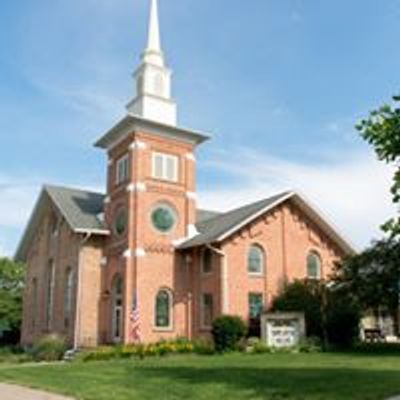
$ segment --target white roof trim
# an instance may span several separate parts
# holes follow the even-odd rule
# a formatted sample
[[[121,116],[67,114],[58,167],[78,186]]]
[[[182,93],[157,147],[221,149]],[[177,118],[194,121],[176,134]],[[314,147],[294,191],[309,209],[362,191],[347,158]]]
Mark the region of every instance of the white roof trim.
[[[76,233],[89,233],[97,235],[110,235],[110,231],[109,230],[93,229],[74,229],[73,231]]]
[[[276,201],[238,224],[226,232],[216,239],[217,242],[221,242],[248,224],[252,222],[267,212],[278,206],[280,204],[287,200],[292,198],[305,208],[308,213],[313,215],[316,220],[316,222],[327,235],[337,243],[343,249],[348,253],[353,254],[357,253],[356,247],[341,234],[339,232],[335,225],[331,224],[328,218],[317,208],[313,206],[301,195],[295,191],[291,191],[286,195],[280,198]]]
[[[295,193],[293,192],[289,192],[289,193],[282,197],[281,197],[276,201],[269,205],[265,207],[261,210],[256,213],[255,213],[232,228],[224,233],[215,240],[219,242],[224,240],[243,227],[255,220],[262,215],[270,210],[274,208],[284,201],[292,197]]]
[[[321,227],[331,238],[340,243],[342,247],[346,249],[350,253],[356,254],[358,252],[357,247],[354,243],[345,236],[340,230],[330,219],[327,215],[311,202],[309,201],[307,197],[300,192],[296,191],[294,194],[294,198],[302,205],[306,208],[308,212],[314,215],[317,220],[317,224],[322,225]]]

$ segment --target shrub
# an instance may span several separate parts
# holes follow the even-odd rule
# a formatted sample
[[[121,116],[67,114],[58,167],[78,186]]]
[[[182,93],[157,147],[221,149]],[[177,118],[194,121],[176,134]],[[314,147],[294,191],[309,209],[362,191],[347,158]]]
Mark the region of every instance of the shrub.
[[[245,324],[241,318],[236,316],[223,316],[214,320],[212,328],[212,335],[214,340],[215,348],[217,352],[222,352],[236,350],[238,349],[239,342],[246,336],[247,332],[247,328]]]
[[[359,343],[354,346],[354,351],[357,353],[381,355],[400,355],[400,343]]]
[[[91,361],[106,361],[118,358],[123,357],[123,351],[119,347],[103,346],[97,348],[93,350],[82,352],[78,359],[86,362]]]
[[[211,355],[215,354],[215,347],[213,343],[209,341],[202,339],[200,339],[193,342],[193,351],[195,354],[202,355]]]
[[[322,351],[322,344],[320,338],[316,337],[312,337],[302,340],[300,343],[297,347],[299,352],[302,353],[317,353]]]
[[[30,354],[25,352],[24,351],[23,349],[17,346],[9,346],[5,347],[0,347],[0,364],[3,363],[22,363],[32,361],[32,358]]]
[[[82,353],[78,359],[85,362],[90,361],[104,361],[112,359],[129,359],[135,357],[142,358],[156,356],[165,356],[171,354],[176,354],[191,353],[195,351],[195,344],[183,338],[180,338],[175,341],[161,341],[156,343],[144,344],[136,344],[120,346],[113,346],[115,347],[107,346],[101,347]],[[200,351],[200,344],[197,344],[197,350],[200,354],[201,351],[206,352],[205,343]]]
[[[44,337],[35,342],[32,348],[32,356],[35,361],[58,361],[62,359],[67,347],[65,340],[61,337],[57,335],[52,334]]]
[[[252,339],[248,341],[248,352],[256,354],[272,353],[272,349],[263,341],[258,338],[252,338]]]
[[[194,344],[186,338],[178,338],[175,343],[176,347],[176,352],[181,354],[192,353],[194,350]]]

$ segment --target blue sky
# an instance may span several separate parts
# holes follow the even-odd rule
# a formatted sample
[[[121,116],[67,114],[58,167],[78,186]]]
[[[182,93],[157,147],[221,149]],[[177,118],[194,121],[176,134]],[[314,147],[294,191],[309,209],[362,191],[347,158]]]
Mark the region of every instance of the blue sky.
[[[353,129],[356,121],[371,109],[389,100],[400,88],[400,54],[398,47],[400,32],[400,1],[346,0],[327,1],[307,0],[254,0],[247,2],[236,0],[159,0],[162,41],[168,64],[174,71],[174,96],[178,103],[180,125],[212,133],[213,140],[198,150],[198,188],[201,204],[218,209],[230,208],[289,187],[299,190],[315,204],[359,247],[365,246],[373,237],[379,237],[379,224],[394,212],[388,193],[392,169],[376,161],[372,152]],[[91,147],[94,141],[125,114],[125,104],[135,95],[131,74],[137,65],[145,43],[149,0],[20,0],[3,3],[0,14],[0,130],[1,143],[0,172],[0,254],[12,254],[43,183],[55,183],[103,190],[106,164],[103,152]]]

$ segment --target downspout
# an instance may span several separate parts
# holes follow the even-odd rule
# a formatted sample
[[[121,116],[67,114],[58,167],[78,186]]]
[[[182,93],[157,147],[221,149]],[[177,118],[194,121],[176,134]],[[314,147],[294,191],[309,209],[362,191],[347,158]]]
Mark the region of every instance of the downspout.
[[[222,314],[224,315],[229,314],[229,300],[228,289],[229,291],[228,284],[228,272],[227,257],[226,253],[221,250],[210,245],[205,246],[220,256],[222,260],[221,267],[221,299],[222,297],[221,306]]]
[[[80,331],[81,319],[81,312],[80,314],[82,292],[81,288],[82,268],[82,260],[81,253],[83,245],[90,239],[92,235],[91,232],[87,232],[83,239],[81,241],[79,245],[79,254],[77,284],[77,296],[75,310],[75,320],[74,337],[74,341],[73,352],[77,351],[79,347],[79,343],[78,336]]]

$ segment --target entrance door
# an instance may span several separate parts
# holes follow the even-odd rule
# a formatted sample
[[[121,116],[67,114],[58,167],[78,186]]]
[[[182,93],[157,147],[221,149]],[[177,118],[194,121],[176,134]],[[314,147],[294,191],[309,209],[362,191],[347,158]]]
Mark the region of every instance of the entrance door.
[[[122,278],[118,276],[114,281],[112,293],[112,339],[114,343],[119,343],[122,341],[123,319],[123,291]]]

